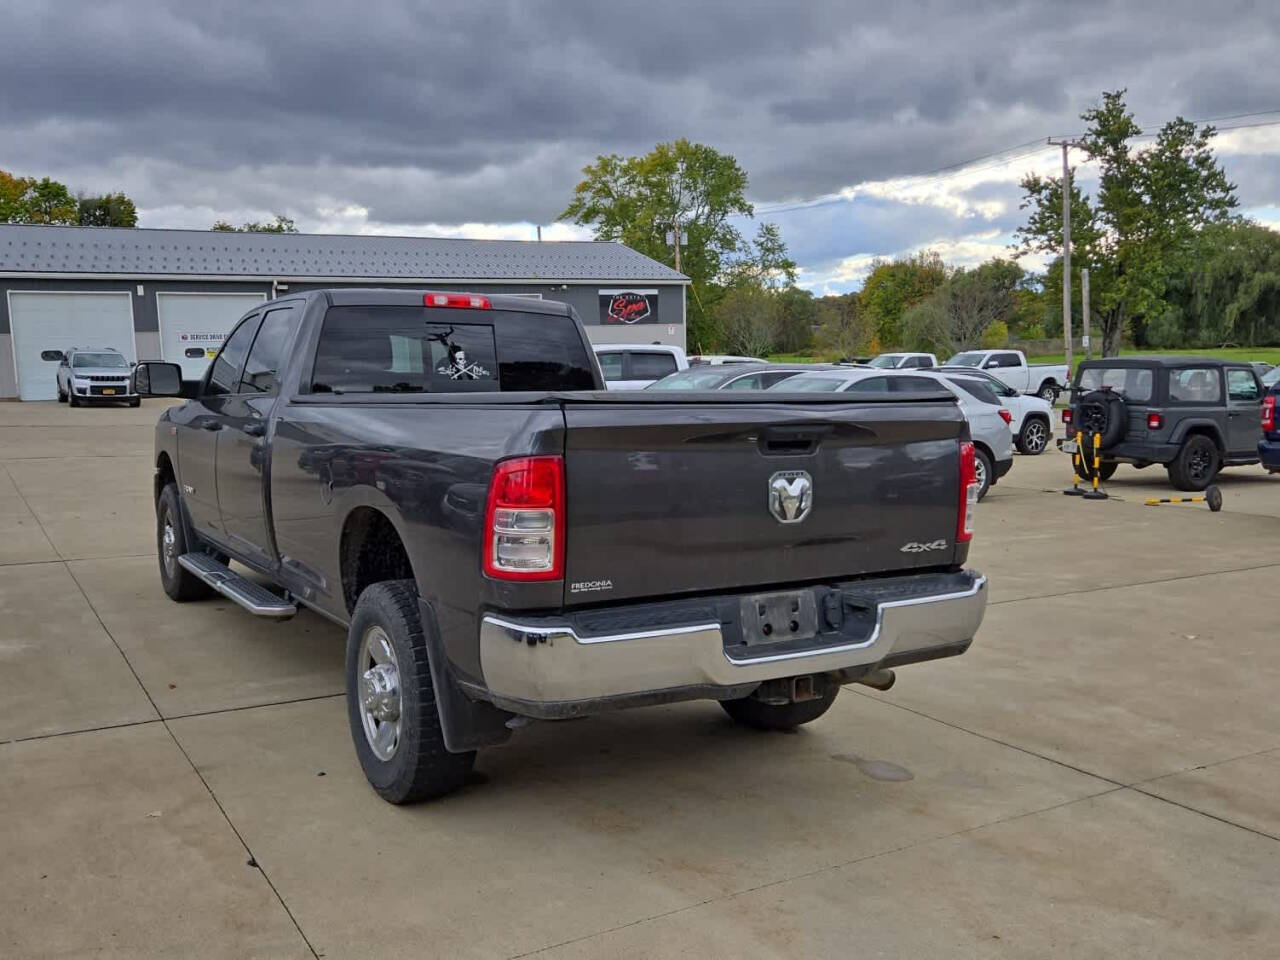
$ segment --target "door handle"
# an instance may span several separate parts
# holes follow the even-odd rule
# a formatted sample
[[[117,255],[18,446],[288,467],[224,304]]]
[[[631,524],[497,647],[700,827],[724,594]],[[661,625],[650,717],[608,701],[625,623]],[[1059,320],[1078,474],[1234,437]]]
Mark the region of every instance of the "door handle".
[[[265,432],[265,428],[263,424],[258,422],[249,422],[242,425],[241,429],[246,434],[253,437],[262,437]]]
[[[223,429],[223,424],[218,420],[214,418],[207,418],[202,424],[202,428],[209,431],[217,431]]]

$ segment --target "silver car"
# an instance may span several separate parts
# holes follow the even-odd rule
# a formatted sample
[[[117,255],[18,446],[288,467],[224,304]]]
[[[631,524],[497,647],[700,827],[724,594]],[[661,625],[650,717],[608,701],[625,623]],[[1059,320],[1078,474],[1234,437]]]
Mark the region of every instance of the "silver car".
[[[1013,444],[1010,413],[986,385],[975,379],[962,387],[955,380],[965,378],[923,370],[899,371],[868,368],[826,370],[800,374],[778,383],[768,390],[780,392],[834,392],[843,391],[904,393],[935,392],[940,388],[952,394],[969,424],[970,436],[974,442],[980,486],[979,499],[984,498],[991,485],[1011,469],[1013,462]]]
[[[140,406],[140,397],[131,391],[130,379],[132,364],[118,351],[111,348],[72,348],[63,355],[57,369],[57,399],[73,407],[94,402],[125,402],[134,407]]]

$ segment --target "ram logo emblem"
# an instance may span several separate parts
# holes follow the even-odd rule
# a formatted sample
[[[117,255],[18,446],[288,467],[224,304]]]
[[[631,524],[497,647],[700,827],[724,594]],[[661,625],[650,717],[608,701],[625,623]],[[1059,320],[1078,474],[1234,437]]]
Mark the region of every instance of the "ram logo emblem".
[[[770,478],[768,486],[768,505],[770,511],[778,522],[786,524],[799,522],[805,519],[811,510],[813,501],[812,479],[806,471],[779,471]]]

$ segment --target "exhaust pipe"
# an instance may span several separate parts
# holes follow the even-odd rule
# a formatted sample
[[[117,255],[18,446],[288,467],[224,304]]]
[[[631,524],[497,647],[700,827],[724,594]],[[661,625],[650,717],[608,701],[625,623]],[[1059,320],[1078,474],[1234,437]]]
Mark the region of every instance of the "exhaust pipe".
[[[866,685],[881,691],[886,691],[893,687],[896,681],[896,676],[893,670],[881,668],[870,672],[857,679],[855,682]]]

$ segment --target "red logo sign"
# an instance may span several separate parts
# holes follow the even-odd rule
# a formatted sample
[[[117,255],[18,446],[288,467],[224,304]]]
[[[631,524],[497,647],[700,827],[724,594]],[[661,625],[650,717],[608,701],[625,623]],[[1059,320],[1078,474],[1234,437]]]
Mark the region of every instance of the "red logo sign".
[[[612,296],[608,308],[608,314],[616,322],[627,324],[632,324],[648,318],[651,312],[649,301],[645,295],[632,292],[622,292]]]

